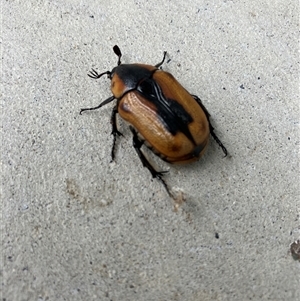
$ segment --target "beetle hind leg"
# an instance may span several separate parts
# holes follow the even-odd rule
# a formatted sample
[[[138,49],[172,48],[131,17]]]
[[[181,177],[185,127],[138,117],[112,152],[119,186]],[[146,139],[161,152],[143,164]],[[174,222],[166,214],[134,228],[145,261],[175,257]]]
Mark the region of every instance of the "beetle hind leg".
[[[141,148],[144,143],[138,136],[136,130],[131,126],[130,125],[130,129],[133,135],[133,146],[135,149],[144,167],[146,167],[150,172],[153,178],[155,178],[159,179],[165,188],[170,197],[174,198],[174,197],[171,193],[169,188],[167,184],[163,178],[163,175],[169,171],[159,171],[161,172],[156,171],[152,165],[149,162],[141,150]]]
[[[217,136],[214,131],[214,129],[211,124],[209,120],[209,123],[210,133],[219,146],[221,147],[223,152],[225,156],[226,157],[228,153],[226,148]]]
[[[203,110],[206,116],[209,123],[209,127],[210,133],[219,146],[221,147],[223,152],[224,152],[225,156],[226,157],[228,153],[226,148],[217,136],[214,131],[214,129],[212,125],[211,124],[210,119],[210,115],[208,111],[203,104],[201,100],[198,96],[194,95],[191,96],[197,101],[197,102]]]

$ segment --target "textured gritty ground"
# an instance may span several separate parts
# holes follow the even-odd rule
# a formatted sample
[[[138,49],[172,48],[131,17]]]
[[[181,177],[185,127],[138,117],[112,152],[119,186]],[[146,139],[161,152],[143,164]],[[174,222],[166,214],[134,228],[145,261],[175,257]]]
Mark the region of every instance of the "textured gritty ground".
[[[300,263],[290,255],[290,244],[300,237],[299,201],[299,80],[298,7],[295,0],[266,1],[115,1],[12,1],[3,1],[2,16],[3,57],[2,78],[2,213],[1,228],[2,274],[2,300],[189,300],[300,300]],[[171,169],[166,179],[172,188],[182,189],[187,201],[174,213],[172,203],[159,181],[151,181],[149,172],[143,168],[131,144],[131,134],[123,122],[119,123],[125,137],[118,142],[116,163],[110,163],[110,151],[112,143],[110,120],[112,105],[78,116],[79,108],[96,105],[111,95],[107,78],[96,81],[85,76],[92,67],[103,72],[115,66],[117,59],[111,49],[117,43],[124,53],[123,63],[140,62],[154,64],[160,61],[164,50],[168,50],[168,62],[163,67],[175,75],[190,92],[199,95],[211,113],[216,132],[228,148],[231,156],[224,159],[217,145],[212,142],[204,159],[188,166],[169,166],[154,158],[150,159],[162,169]]]

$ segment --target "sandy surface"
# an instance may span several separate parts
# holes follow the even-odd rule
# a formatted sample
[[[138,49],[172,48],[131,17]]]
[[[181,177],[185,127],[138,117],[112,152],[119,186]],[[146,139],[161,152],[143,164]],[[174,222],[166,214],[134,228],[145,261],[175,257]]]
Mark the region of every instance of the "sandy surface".
[[[293,259],[289,251],[290,244],[300,237],[299,172],[299,80],[298,9],[296,1],[140,1],[69,1],[3,1],[2,18],[3,56],[2,77],[2,199],[1,244],[3,256],[2,285],[2,300],[123,300],[300,300],[300,262]],[[117,58],[111,49],[116,43],[121,47],[124,63],[137,62],[155,64],[161,60],[163,51],[168,51],[168,62],[162,67],[174,75],[190,92],[199,96],[211,114],[216,133],[228,149],[230,156],[224,158],[216,143],[211,142],[206,155],[198,162],[185,166],[170,166],[148,153],[157,168],[170,171],[165,178],[171,188],[183,192],[186,202],[175,212],[173,203],[160,183],[143,167],[132,146],[131,134],[126,124],[119,120],[120,129],[124,135],[117,143],[116,162],[109,163],[112,143],[110,116],[113,104],[79,116],[79,108],[97,105],[111,95],[109,79],[92,80],[86,75],[93,67],[101,73],[116,66]]]

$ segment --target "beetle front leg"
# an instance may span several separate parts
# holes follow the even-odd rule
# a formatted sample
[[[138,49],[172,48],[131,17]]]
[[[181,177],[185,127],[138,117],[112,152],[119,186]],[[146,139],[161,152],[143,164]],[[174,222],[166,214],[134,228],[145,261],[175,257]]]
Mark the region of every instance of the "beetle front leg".
[[[168,52],[164,51],[163,56],[163,58],[161,62],[155,65],[156,68],[158,68],[164,63],[166,56],[167,53]]]
[[[96,110],[109,103],[115,99],[115,98],[116,97],[113,96],[109,97],[109,98],[105,100],[97,106],[95,107],[88,108],[84,108],[80,110],[79,114],[82,115],[82,112],[86,111],[95,110]]]
[[[135,129],[131,126],[130,125],[130,129],[133,134],[133,146],[135,149],[144,167],[146,167],[150,172],[153,178],[156,178],[160,180],[165,188],[170,197],[174,198],[174,197],[171,193],[168,186],[163,178],[163,174],[167,172],[168,171],[159,171],[161,172],[156,171],[146,158],[142,151],[141,152],[141,148],[144,142],[139,138]]]
[[[214,131],[214,129],[212,125],[211,124],[210,119],[210,115],[208,111],[203,104],[201,100],[198,96],[194,95],[191,96],[197,101],[197,102],[203,110],[206,116],[209,123],[209,125],[210,133],[219,146],[221,147],[223,152],[224,152],[225,156],[226,157],[228,153],[226,148],[217,136]]]
[[[118,131],[117,127],[117,123],[116,116],[118,112],[117,108],[117,104],[113,109],[111,116],[112,131],[111,133],[113,136],[113,144],[112,148],[111,155],[112,160],[110,161],[114,161],[115,157],[115,151],[116,139],[117,135],[119,136],[123,136],[123,134],[122,133]]]

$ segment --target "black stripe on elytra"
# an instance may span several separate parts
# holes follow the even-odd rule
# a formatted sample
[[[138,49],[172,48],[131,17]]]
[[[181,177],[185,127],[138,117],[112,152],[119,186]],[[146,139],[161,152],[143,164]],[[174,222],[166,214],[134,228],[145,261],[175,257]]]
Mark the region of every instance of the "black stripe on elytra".
[[[167,130],[174,136],[179,132],[181,132],[195,145],[197,145],[190,131],[188,126],[193,120],[190,114],[184,109],[182,105],[175,100],[170,99],[165,97],[159,85],[153,79],[149,78],[141,81],[136,89],[145,98],[149,101],[153,103],[157,109],[157,115],[160,120]]]

